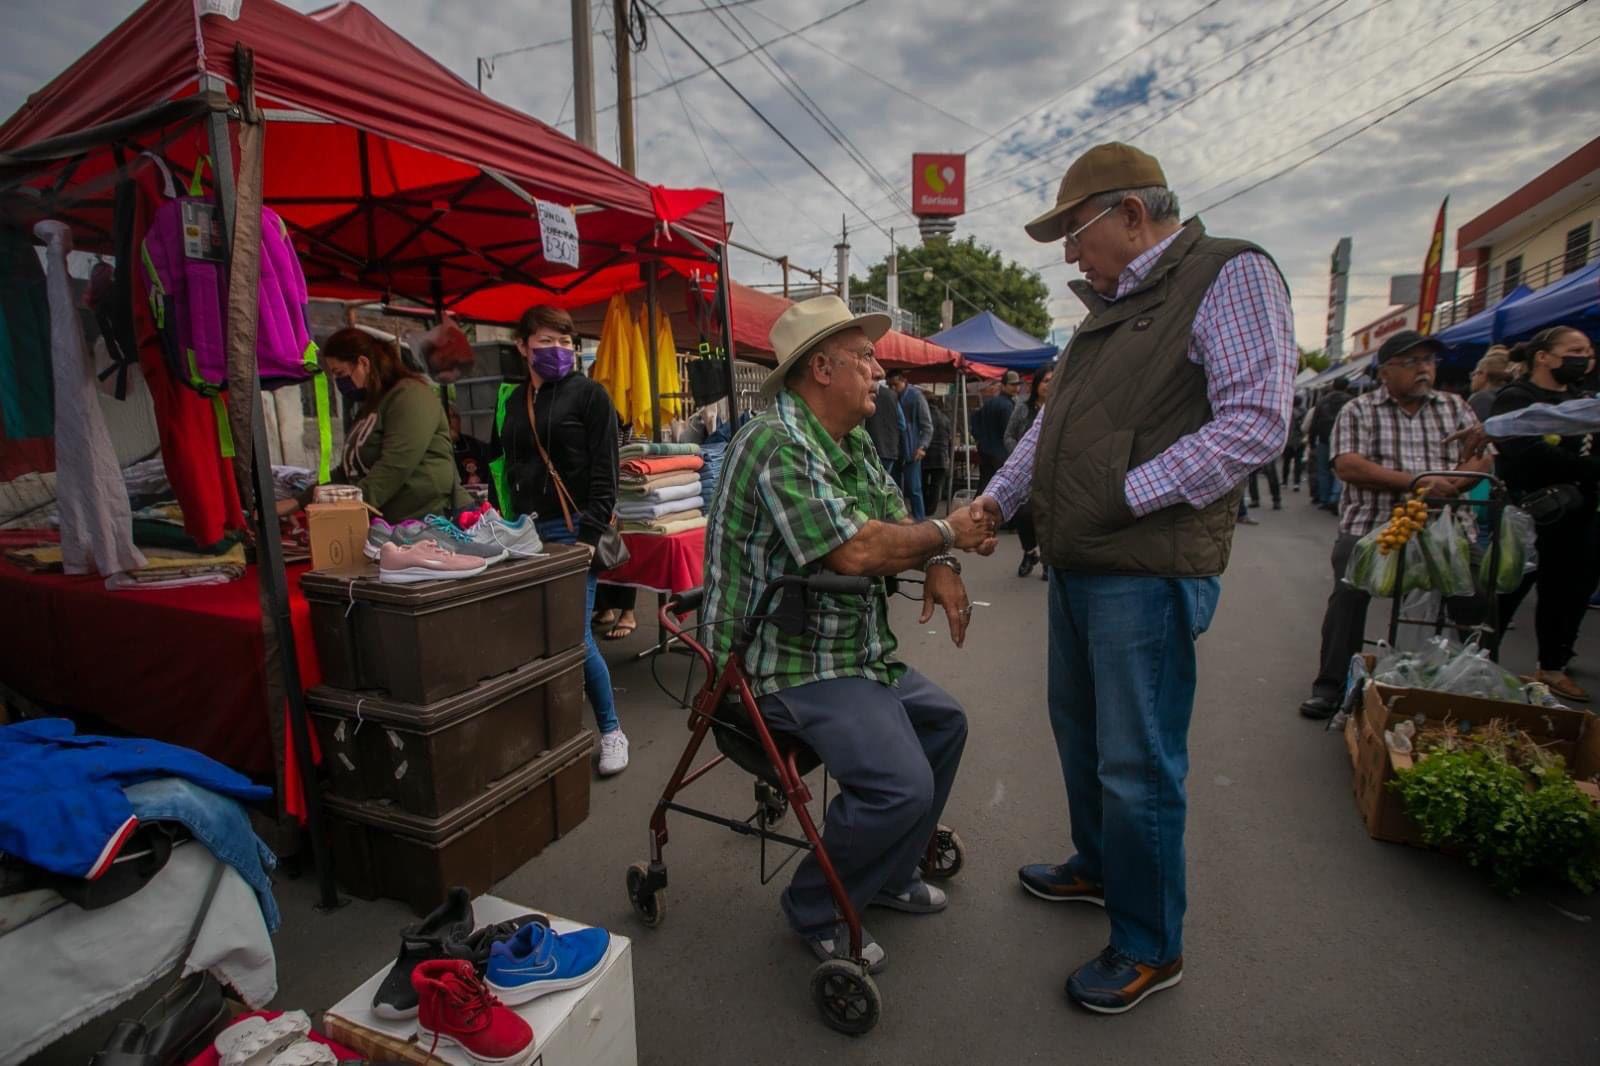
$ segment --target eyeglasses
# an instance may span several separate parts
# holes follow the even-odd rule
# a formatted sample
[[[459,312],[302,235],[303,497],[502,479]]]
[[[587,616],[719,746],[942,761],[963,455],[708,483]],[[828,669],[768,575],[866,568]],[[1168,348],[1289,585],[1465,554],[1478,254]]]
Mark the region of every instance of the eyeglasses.
[[[1093,217],[1082,225],[1066,234],[1063,240],[1063,250],[1066,255],[1076,255],[1080,249],[1080,235],[1095,223],[1116,209],[1117,205],[1112,205]]]
[[[1423,355],[1409,356],[1402,358],[1395,358],[1388,360],[1386,365],[1394,366],[1406,370],[1414,370],[1437,365],[1437,356],[1431,352]]]
[[[875,358],[875,348],[869,345],[864,350],[838,349],[839,354],[845,354],[853,357],[858,361],[863,363],[872,362]]]

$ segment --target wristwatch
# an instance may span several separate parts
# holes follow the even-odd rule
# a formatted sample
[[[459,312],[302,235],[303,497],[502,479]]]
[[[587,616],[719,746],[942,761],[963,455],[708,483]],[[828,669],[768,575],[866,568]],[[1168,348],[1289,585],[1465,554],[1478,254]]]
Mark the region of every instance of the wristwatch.
[[[947,553],[940,553],[929,558],[924,565],[924,572],[935,566],[945,566],[951,569],[955,575],[960,576],[963,570],[959,561],[954,555]]]

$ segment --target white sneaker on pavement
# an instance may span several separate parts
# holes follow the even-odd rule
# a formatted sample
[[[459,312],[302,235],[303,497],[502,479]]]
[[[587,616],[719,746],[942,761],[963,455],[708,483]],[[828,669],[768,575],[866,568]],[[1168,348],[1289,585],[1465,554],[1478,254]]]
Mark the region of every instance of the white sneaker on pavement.
[[[610,776],[621,772],[628,766],[629,758],[628,751],[629,745],[626,737],[620,729],[602,734],[600,741],[600,750],[598,771],[601,776]]]

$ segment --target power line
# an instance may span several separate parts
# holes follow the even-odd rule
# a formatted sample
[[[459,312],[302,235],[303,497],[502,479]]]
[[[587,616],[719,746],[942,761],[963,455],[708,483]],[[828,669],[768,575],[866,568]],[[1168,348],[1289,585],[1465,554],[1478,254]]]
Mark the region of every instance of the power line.
[[[1195,100],[1236,79],[1253,67],[1280,53],[1294,36],[1302,32],[1312,24],[1349,0],[1337,0],[1332,6],[1317,14],[1312,21],[1301,27],[1257,56],[1247,61],[1245,65],[1205,87],[1188,94],[1145,129],[1150,128]],[[982,183],[979,187],[990,185],[1039,164],[1060,160],[1068,150],[1119,119],[1121,115],[1114,113],[1098,123],[1076,134],[1048,154],[1035,157],[1033,161],[1008,170]],[[1224,61],[1232,55],[1297,21],[1303,15],[1294,15],[1231,50],[1211,63],[1194,71],[1190,78]],[[969,209],[967,214],[971,215],[1025,195],[1036,193],[1054,183],[1051,179],[1013,192]]]
[[[873,71],[829,49],[800,33],[799,40],[835,60],[853,69],[895,92],[934,111],[940,115],[981,134],[988,133],[984,129],[952,113],[933,102],[885,79]],[[758,9],[753,14],[779,29],[789,32],[787,27]]]
[[[761,42],[765,46],[769,46],[823,24],[865,4],[869,0],[852,0],[843,6],[818,18],[790,32]],[[708,72],[721,74],[714,65],[696,50],[697,54],[707,69],[692,72],[668,84],[658,86],[637,95],[635,99],[642,99],[697,78]],[[729,65],[753,54],[756,49],[750,48],[738,54],[721,61],[721,65]],[[652,5],[644,5],[665,22],[668,18]],[[612,108],[601,108],[601,113]]]
[[[1450,77],[1310,155],[1273,174],[1208,205],[1202,211],[1210,211],[1254,191],[1320,157],[1455,82],[1465,75],[1465,71]],[[1589,2],[1589,0],[1575,0],[1575,2],[1473,57],[1470,69],[1496,57],[1539,30]]]
[[[479,57],[484,63],[491,64],[490,71],[492,76],[492,64],[495,60],[521,54],[529,53],[572,42],[571,35],[561,38],[506,50]],[[715,10],[744,6],[758,2],[760,0],[729,0],[715,6]],[[706,14],[707,10],[695,9],[685,9],[667,13],[673,17]],[[610,32],[596,27],[597,32],[604,34]]]
[[[834,142],[883,189],[893,196],[898,196],[897,188],[872,163],[848,135],[822,108],[780,61],[763,46],[736,15],[730,12],[727,16],[752,42],[756,42],[760,53],[756,59],[803,109],[807,110]],[[724,22],[721,14],[716,14],[717,21],[738,41],[740,37]],[[909,211],[910,204],[901,197],[900,202],[903,208]],[[766,67],[769,60],[773,67]]]
[[[689,109],[681,89],[674,87],[674,92],[696,143],[718,189],[724,190],[724,198],[730,211],[747,232],[754,236],[754,230],[742,216],[733,201],[727,194],[727,188],[710,157],[703,142],[697,125]],[[665,69],[665,77],[670,80],[673,76],[670,62],[665,53],[665,49],[660,49],[662,59]],[[655,71],[655,65],[644,53],[640,53],[641,58]]]
[[[799,158],[847,203],[864,217],[887,238],[889,233],[870,219],[858,203],[852,198],[786,136],[778,126],[770,119],[723,74],[673,23],[662,17],[660,11],[648,0],[637,1],[658,18],[673,34],[712,73],[765,125]],[[866,0],[857,0],[852,6],[857,6]]]
[[[1199,9],[1109,62],[1044,103],[1033,108],[1009,122],[998,130],[990,133],[967,149],[969,154],[1032,116],[1056,103],[1078,89],[1083,87],[1137,53],[1150,46],[1217,5],[1221,0],[1210,0]]]

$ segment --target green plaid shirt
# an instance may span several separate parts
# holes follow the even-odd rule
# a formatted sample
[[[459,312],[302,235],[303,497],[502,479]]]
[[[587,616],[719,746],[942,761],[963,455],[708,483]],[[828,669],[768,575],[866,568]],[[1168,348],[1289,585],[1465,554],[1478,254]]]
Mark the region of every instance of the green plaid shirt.
[[[714,658],[721,664],[729,654],[741,628],[740,620],[753,613],[766,589],[780,576],[819,573],[824,556],[854,537],[870,519],[896,523],[908,517],[904,501],[879,460],[870,436],[860,426],[836,444],[800,397],[784,391],[771,408],[740,429],[726,453],[722,474],[711,503],[706,540],[704,617]],[[806,633],[793,638],[771,624],[760,625],[743,665],[757,696],[821,680],[857,676],[893,685],[906,669],[891,658],[897,643],[888,626],[886,589],[881,579],[870,597],[824,595],[816,597]]]

